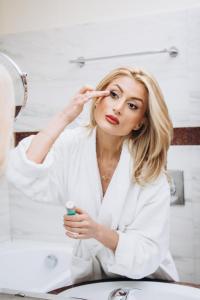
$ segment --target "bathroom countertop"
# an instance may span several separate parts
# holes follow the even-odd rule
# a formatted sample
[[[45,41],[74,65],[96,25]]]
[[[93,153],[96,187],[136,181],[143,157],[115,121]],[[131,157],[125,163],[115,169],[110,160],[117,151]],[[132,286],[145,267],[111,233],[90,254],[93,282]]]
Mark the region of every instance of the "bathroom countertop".
[[[89,281],[82,283],[80,283],[59,288],[49,292],[49,294],[53,294],[56,295],[62,292],[71,288],[72,288],[83,285],[95,283],[102,282],[117,281],[121,281],[125,280],[126,282],[127,280],[134,281],[139,281],[141,280],[136,280],[125,278],[113,278],[111,279],[99,280],[93,281]],[[200,284],[195,284],[188,282],[176,282],[157,280],[153,280],[145,278],[146,279],[140,279],[143,281],[163,282],[168,283],[176,284],[193,287],[195,288],[199,288],[200,290]]]

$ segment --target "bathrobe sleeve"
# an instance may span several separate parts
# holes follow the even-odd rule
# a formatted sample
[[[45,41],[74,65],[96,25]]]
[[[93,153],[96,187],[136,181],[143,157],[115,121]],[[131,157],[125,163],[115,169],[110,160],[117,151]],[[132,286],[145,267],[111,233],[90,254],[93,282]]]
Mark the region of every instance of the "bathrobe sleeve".
[[[112,264],[108,265],[108,271],[131,278],[136,279],[142,278],[151,274],[156,271],[167,254],[169,245],[169,220],[170,194],[169,185],[166,176],[162,175],[155,183],[147,186],[142,189],[138,199],[140,208],[131,223],[126,225],[124,229],[118,231],[119,237],[119,241],[117,246]],[[128,208],[131,212],[131,207]]]
[[[66,195],[66,189],[67,165],[69,160],[70,154],[70,148],[73,141],[73,134],[71,134],[72,130],[69,129],[64,131],[56,141],[48,154],[42,164],[38,164],[31,161],[26,157],[26,152],[34,136],[31,136],[22,140],[16,148],[11,151],[10,155],[8,168],[7,173],[7,177],[10,182],[19,190],[27,196],[37,201],[58,203],[62,202]]]

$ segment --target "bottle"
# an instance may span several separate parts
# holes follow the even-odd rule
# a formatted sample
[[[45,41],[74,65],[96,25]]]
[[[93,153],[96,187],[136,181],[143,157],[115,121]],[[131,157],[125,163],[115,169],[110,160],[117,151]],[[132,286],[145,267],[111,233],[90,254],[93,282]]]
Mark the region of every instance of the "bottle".
[[[72,201],[68,201],[68,203],[67,201],[65,206],[67,211],[67,215],[75,215],[76,214],[75,207],[74,203]]]

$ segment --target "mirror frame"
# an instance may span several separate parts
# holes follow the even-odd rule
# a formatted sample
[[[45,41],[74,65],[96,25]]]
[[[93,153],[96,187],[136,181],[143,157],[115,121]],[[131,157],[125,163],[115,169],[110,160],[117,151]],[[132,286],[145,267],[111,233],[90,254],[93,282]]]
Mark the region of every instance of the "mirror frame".
[[[23,86],[24,90],[24,94],[23,101],[22,105],[16,105],[15,114],[15,118],[16,118],[20,111],[22,107],[24,107],[26,105],[28,96],[28,88],[27,77],[27,73],[21,71],[21,69],[19,67],[12,58],[11,58],[6,54],[2,52],[0,52],[0,55],[4,58],[11,63],[11,64],[15,69],[18,73],[21,79]]]

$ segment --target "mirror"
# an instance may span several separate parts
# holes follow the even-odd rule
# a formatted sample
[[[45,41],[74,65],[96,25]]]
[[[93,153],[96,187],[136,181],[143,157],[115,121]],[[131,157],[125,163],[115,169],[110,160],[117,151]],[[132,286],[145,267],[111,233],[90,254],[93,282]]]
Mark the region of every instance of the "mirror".
[[[133,17],[113,20],[108,18],[109,22],[93,23],[82,24],[70,27],[66,26],[54,27],[51,23],[51,28],[30,31],[25,25],[22,32],[0,36],[1,51],[0,56],[0,63],[5,65],[11,74],[15,88],[17,110],[26,104],[28,91],[28,105],[18,117],[15,126],[19,140],[44,128],[51,117],[63,107],[84,84],[88,84],[94,87],[108,71],[122,65],[142,66],[153,73],[158,80],[164,93],[175,128],[182,129],[179,134],[181,142],[171,148],[168,164],[169,170],[172,177],[171,188],[171,243],[171,251],[180,275],[181,281],[197,283],[200,277],[199,258],[199,208],[199,167],[197,167],[199,148],[182,144],[185,130],[191,126],[197,126],[200,94],[199,90],[200,67],[198,63],[199,49],[199,39],[198,26],[200,10],[195,9],[189,12],[184,10],[171,12],[142,15],[136,18],[134,10],[129,10]],[[36,244],[42,242],[52,242],[56,244],[70,245],[64,234],[62,219],[66,209],[57,203],[45,203],[42,198],[36,201],[37,193],[32,197],[29,190],[21,191],[10,187],[11,234],[13,241],[23,240],[24,244],[32,240]],[[25,255],[21,255],[23,264],[28,266],[27,271],[20,279],[30,279],[30,284],[34,282],[32,274],[39,279],[41,272],[35,269],[40,258],[40,254],[35,252],[36,257],[28,256],[31,252],[31,246],[27,255],[27,265]],[[50,248],[43,258],[43,265],[46,273],[46,266],[52,274],[57,267],[56,262],[59,256],[53,257],[54,249]],[[82,56],[90,60],[81,68],[69,61]],[[180,53],[173,58],[161,49],[176,46]],[[75,199],[84,195],[73,173],[71,177],[77,184],[73,191],[77,192]],[[88,111],[84,111],[78,122],[84,123]],[[94,61],[94,57],[99,58],[112,56],[112,59]],[[18,65],[28,72],[29,85],[27,89],[27,77]],[[68,200],[68,187],[72,189],[68,184],[63,198]],[[145,51],[153,51],[153,55],[140,55]],[[68,262],[64,262],[60,274],[65,271]],[[13,261],[13,269],[20,270],[20,263],[16,266]],[[140,54],[137,56],[126,56],[131,52]],[[37,24],[39,11],[33,18]],[[92,158],[87,152],[84,159]],[[51,186],[52,190],[56,190],[54,181]],[[29,176],[23,176],[28,182]],[[7,275],[11,283],[11,274]],[[90,168],[85,168],[86,175]],[[160,51],[155,56],[155,50]],[[12,280],[16,284],[16,277]],[[62,9],[66,12],[72,10]],[[13,260],[17,263],[20,259]],[[76,10],[74,16],[78,15]],[[45,189],[44,198],[47,193]],[[14,244],[13,249],[17,250]],[[64,160],[60,163],[64,165]],[[92,183],[89,188],[93,188]]]
[[[22,72],[21,70],[14,60],[6,54],[1,52],[0,53],[0,64],[4,65],[4,66],[8,71],[12,79],[13,84],[14,88],[15,98],[15,107],[16,107],[15,112],[15,116],[16,118],[18,114],[22,107],[24,107],[27,101],[28,95],[28,94],[27,73]]]

